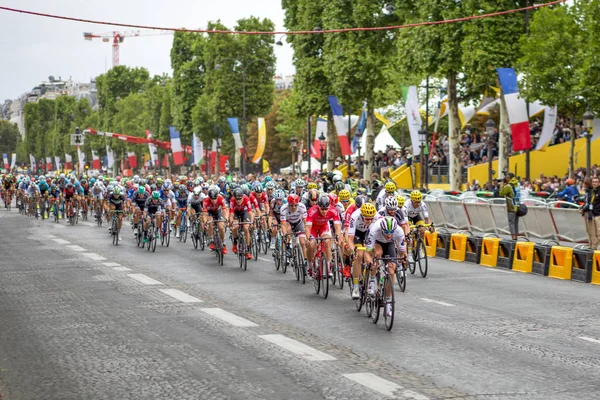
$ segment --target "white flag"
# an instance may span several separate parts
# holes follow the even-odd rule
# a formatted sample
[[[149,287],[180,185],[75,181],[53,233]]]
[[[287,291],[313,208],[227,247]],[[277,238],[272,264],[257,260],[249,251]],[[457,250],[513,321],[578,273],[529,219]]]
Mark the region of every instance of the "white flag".
[[[420,150],[419,135],[418,133],[421,128],[422,124],[417,95],[417,90],[416,86],[409,86],[407,96],[405,103],[407,120],[413,149],[413,156],[420,155]]]
[[[556,126],[557,114],[557,106],[552,107],[546,106],[544,110],[544,121],[541,134],[536,146],[536,150],[540,150],[547,142],[551,140]]]
[[[55,162],[56,170],[59,171],[60,171],[60,157],[56,156],[55,157]]]
[[[158,164],[158,155],[156,146],[152,143],[148,143],[149,151],[151,159],[151,162],[153,166],[157,166]],[[150,130],[147,130],[146,133],[147,139],[152,139],[152,135]]]
[[[85,153],[80,150],[82,149],[78,146],[77,150],[78,152],[78,156],[79,170],[82,171],[84,170],[85,158]]]
[[[13,169],[15,167],[16,163],[16,153],[12,153],[12,158],[11,162],[10,169]]]
[[[107,161],[107,168],[112,168],[114,164],[114,154],[111,148],[107,145],[106,147]]]
[[[34,157],[31,153],[29,156],[30,156],[30,165],[32,170],[35,170],[36,168],[36,162]]]
[[[194,134],[193,135],[193,165],[195,165],[199,164],[203,157],[203,144],[201,140]]]

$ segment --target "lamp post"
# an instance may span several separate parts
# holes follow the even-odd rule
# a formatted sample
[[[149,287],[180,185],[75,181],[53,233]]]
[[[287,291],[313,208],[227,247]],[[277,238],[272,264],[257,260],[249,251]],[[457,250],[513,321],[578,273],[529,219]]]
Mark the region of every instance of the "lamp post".
[[[592,138],[591,130],[593,127],[594,114],[588,109],[587,109],[583,116],[583,119],[586,130],[586,177],[589,177],[591,174],[591,136]]]
[[[318,139],[320,143],[320,165],[321,163],[320,169],[322,173],[323,171],[323,166],[325,162],[326,142],[326,138],[323,133],[322,131]]]
[[[297,146],[298,142],[294,135],[290,140],[292,152],[292,179],[295,179],[295,166],[296,156]]]
[[[424,129],[420,129],[418,133],[420,142],[420,164],[421,168],[420,177],[420,188],[423,189],[424,187],[424,183],[426,171],[427,166],[425,164],[426,159],[424,154],[425,144],[425,143],[427,139],[427,131]]]
[[[495,132],[495,124],[491,117],[489,117],[485,124],[486,134],[487,138],[488,162],[488,179],[489,187],[492,187],[493,174],[494,172],[492,168],[492,164],[493,150],[492,148],[494,143],[493,136]]]
[[[216,152],[215,171],[215,175],[218,177],[220,173],[220,156],[221,142],[220,137],[218,140],[217,138],[216,148]]]
[[[362,147],[361,145],[362,133],[357,129],[355,133],[355,134],[357,141],[357,150],[358,166],[359,178],[362,178],[362,168],[361,151]]]
[[[272,74],[273,69],[271,66],[269,61],[262,59],[256,59],[241,68],[243,89],[242,92],[242,126],[243,128],[241,134],[242,145],[246,150],[246,131],[247,127],[246,112],[246,73],[249,67],[256,62],[260,61],[268,64],[266,70]],[[215,66],[215,70],[219,70],[222,68],[220,62],[221,61],[229,60],[231,61],[238,62],[238,60],[231,58],[222,58],[217,62]],[[246,173],[246,162],[245,158],[242,158],[242,174],[245,175]]]

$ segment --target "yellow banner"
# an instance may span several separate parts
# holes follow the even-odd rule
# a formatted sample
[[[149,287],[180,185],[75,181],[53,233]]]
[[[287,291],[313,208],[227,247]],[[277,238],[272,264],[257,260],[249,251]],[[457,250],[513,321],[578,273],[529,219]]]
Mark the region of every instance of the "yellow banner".
[[[266,144],[266,126],[264,118],[258,118],[258,140],[256,152],[252,160],[253,163],[258,163],[261,159],[264,153],[265,148]]]
[[[264,173],[268,173],[270,169],[270,167],[269,162],[265,159],[263,159],[262,162],[262,172]]]

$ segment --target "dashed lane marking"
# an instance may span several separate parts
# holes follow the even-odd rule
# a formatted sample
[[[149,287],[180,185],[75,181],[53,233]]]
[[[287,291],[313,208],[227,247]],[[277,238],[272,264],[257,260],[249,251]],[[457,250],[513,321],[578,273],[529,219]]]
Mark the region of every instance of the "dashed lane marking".
[[[449,307],[453,307],[456,305],[449,303],[448,303],[427,298],[418,298],[421,300],[429,303],[433,303],[444,306]]]
[[[329,361],[336,360],[334,357],[320,351],[300,342],[280,334],[259,335],[259,337],[302,357],[310,361]]]
[[[580,337],[577,337],[582,340],[583,340],[597,344],[600,344],[600,340],[584,336]]]
[[[267,262],[273,261],[272,259],[270,260],[260,257],[258,257],[259,260]]]
[[[76,251],[85,251],[87,250],[81,247],[82,246],[74,245],[67,245],[66,247],[71,250]]]
[[[353,373],[349,374],[341,374],[346,378],[360,384],[385,396],[392,397],[394,396],[396,391],[403,389],[403,387],[395,383],[382,378],[374,374],[370,373]]]
[[[106,262],[102,264],[108,267],[119,267],[120,265],[119,263],[113,262]]]
[[[491,268],[485,268],[486,270],[494,272],[497,272],[509,274],[514,274],[514,272],[510,271],[506,271],[501,269]]]
[[[70,242],[66,240],[58,238],[59,239],[51,239],[55,242],[59,244],[61,244],[65,245],[70,244]]]
[[[112,268],[115,269],[113,270],[124,272],[131,271],[131,269],[126,267],[120,266]]]
[[[234,326],[239,327],[254,327],[258,325],[253,322],[229,312],[219,308],[202,308],[201,310],[206,313],[217,318]]]
[[[89,258],[95,261],[101,261],[106,260],[106,258],[95,253],[82,253],[83,255],[84,256]]]
[[[161,282],[153,279],[143,274],[129,274],[128,276],[135,280],[136,280],[141,283],[148,285],[160,285],[163,283]]]
[[[176,289],[159,289],[160,291],[161,292],[182,302],[187,303],[199,303],[203,301],[199,299],[181,291]]]

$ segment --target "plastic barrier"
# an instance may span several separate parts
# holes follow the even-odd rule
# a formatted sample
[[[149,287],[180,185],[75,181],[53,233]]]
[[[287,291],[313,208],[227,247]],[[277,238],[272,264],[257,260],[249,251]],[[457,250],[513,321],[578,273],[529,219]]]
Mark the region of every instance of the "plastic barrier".
[[[592,271],[593,256],[594,254],[593,250],[579,246],[575,246],[573,250],[573,260],[571,280],[586,283],[590,283],[591,279]]]
[[[437,228],[448,228],[446,222],[444,214],[442,208],[442,203],[436,200],[427,202],[428,211],[429,211],[430,218],[433,222]]]
[[[437,248],[438,232],[436,231],[432,233],[427,230],[426,230],[423,238],[425,245],[427,257],[435,257]]]
[[[467,236],[467,243],[465,257],[465,261],[468,262],[477,264],[480,262],[481,250],[482,237],[476,236]]]
[[[481,244],[480,265],[490,267],[496,267],[498,259],[498,252],[500,240],[499,238],[488,237],[484,237]]]
[[[469,230],[469,223],[468,216],[466,212],[463,204],[459,202],[451,201],[440,199],[439,201],[441,206],[443,210],[443,214],[445,218],[446,228],[452,229],[463,230]]]
[[[516,241],[510,240],[501,240],[499,243],[498,256],[497,267],[509,269],[513,268],[512,267],[513,257]]]
[[[540,206],[540,202],[536,202],[532,205],[533,200],[528,200],[524,202],[528,207],[528,214],[520,218],[520,223],[524,222],[527,229],[528,236],[543,239],[547,239],[558,240],[558,238],[552,217],[549,210],[546,206]]]
[[[495,223],[497,234],[510,235],[510,232],[508,224],[508,219],[507,215],[505,202],[502,204],[491,204],[491,211],[493,215]]]
[[[595,285],[600,285],[600,251],[595,251],[593,255],[591,283]]]
[[[473,233],[492,233],[497,234],[497,231],[494,216],[491,209],[491,205],[483,202],[476,203],[472,202],[464,202],[463,204],[468,216],[470,223],[469,230]]]
[[[534,256],[534,250],[535,244],[532,242],[517,242],[515,246],[513,262],[512,267],[513,270],[525,273],[532,273]]]
[[[549,268],[548,276],[554,278],[558,279],[571,280],[572,269],[573,248],[561,246],[553,246],[551,250]]]
[[[538,275],[547,276],[549,268],[550,256],[552,245],[547,241],[540,244],[535,244],[534,248],[533,261],[532,273]],[[559,243],[553,243],[557,245]]]
[[[573,209],[551,207],[552,205],[557,203],[549,203],[549,209],[557,231],[558,240],[576,243],[588,243],[588,237],[584,222],[579,210]]]
[[[468,235],[460,233],[453,233],[450,237],[449,260],[463,262],[465,261],[467,242]]]
[[[447,259],[449,258],[450,242],[450,233],[444,232],[436,231],[437,235],[436,246],[436,252],[435,257]]]

